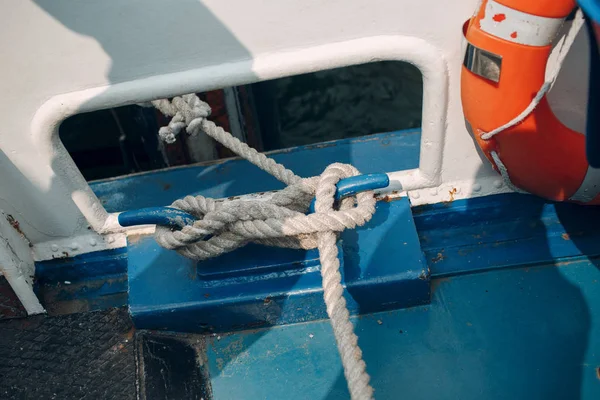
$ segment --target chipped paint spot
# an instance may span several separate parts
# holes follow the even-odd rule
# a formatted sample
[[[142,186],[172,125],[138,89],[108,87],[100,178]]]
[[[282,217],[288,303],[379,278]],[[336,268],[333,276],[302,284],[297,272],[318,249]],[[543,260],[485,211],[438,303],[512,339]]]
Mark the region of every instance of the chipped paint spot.
[[[500,14],[495,14],[492,19],[497,22],[501,22],[505,20],[506,19],[506,15],[502,13],[498,13]]]
[[[510,36],[512,38],[517,38],[517,32],[515,31],[511,33]]]
[[[434,263],[436,263],[443,260],[445,258],[441,252],[437,253],[436,257],[435,257],[430,260]]]
[[[7,213],[6,218],[7,220],[14,230],[15,229],[22,237],[26,237],[25,236],[20,227],[20,224],[12,215],[8,214]]]

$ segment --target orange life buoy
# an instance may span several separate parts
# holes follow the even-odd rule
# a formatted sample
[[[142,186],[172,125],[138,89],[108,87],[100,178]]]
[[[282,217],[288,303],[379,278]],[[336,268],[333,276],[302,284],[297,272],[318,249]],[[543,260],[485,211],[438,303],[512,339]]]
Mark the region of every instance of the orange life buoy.
[[[467,53],[461,74],[461,95],[466,124],[480,147],[493,165],[512,185],[527,192],[557,201],[572,201],[588,204],[600,204],[600,170],[589,167],[585,154],[585,138],[583,134],[570,129],[561,123],[553,113],[545,95],[533,110],[523,120],[493,136],[485,138],[485,133],[493,131],[511,121],[528,107],[545,82],[546,65],[552,48],[551,44],[564,20],[575,7],[575,0],[483,0],[478,10],[465,27]]]

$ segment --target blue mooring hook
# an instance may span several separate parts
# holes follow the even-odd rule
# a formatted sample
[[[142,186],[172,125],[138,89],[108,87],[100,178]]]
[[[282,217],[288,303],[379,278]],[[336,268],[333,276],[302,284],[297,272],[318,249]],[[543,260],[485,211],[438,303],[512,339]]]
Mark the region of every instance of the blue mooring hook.
[[[142,225],[156,225],[169,226],[177,228],[192,224],[196,219],[193,215],[178,209],[170,207],[151,207],[141,209],[123,212],[118,215],[118,223],[123,227]],[[381,189],[389,186],[389,178],[387,174],[379,173],[381,174],[368,174],[355,176],[343,179],[338,182],[335,198],[339,200],[345,197],[361,192],[370,190]],[[309,208],[310,212],[314,212],[314,198]]]

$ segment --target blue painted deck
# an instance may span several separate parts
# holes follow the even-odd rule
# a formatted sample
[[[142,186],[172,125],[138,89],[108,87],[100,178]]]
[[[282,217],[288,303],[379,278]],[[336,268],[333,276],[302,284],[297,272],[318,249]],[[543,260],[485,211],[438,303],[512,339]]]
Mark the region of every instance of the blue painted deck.
[[[410,210],[406,199],[389,203],[381,202],[370,226],[342,234],[343,271],[350,290],[346,293],[352,311],[370,314],[353,319],[378,399],[600,399],[600,209],[566,204],[555,204],[530,196],[511,194],[426,206]],[[311,320],[324,316],[316,253],[250,247],[198,265],[157,247],[151,238],[138,238],[131,241],[127,253],[130,306],[138,328],[216,331]],[[329,321],[323,320],[236,333],[208,335],[208,358],[215,399],[347,399],[348,395]],[[220,198],[278,188],[282,185],[242,160],[230,160],[211,166],[193,166],[98,182],[91,185],[110,212],[165,205],[192,192]],[[303,176],[318,174],[329,162],[351,162],[366,174],[417,167],[419,135],[418,131],[389,133],[278,152],[274,157]],[[123,281],[123,254],[104,252],[91,255],[93,261],[78,259],[39,263],[38,278],[61,300],[105,305],[103,285],[112,264],[118,277],[118,293],[128,286]],[[82,284],[68,291],[59,282],[69,279]],[[74,264],[89,266],[73,276]],[[410,306],[404,309],[372,314],[377,310]]]
[[[57,259],[36,263],[36,277],[34,289],[49,313],[54,314],[66,314],[76,312],[96,311],[112,307],[119,307],[128,303],[128,281],[127,277],[128,261],[126,248],[89,253],[73,257]]]
[[[600,272],[594,264],[584,259],[559,265],[546,265],[529,268],[496,270],[434,280],[431,305],[370,315],[353,319],[377,399],[600,399],[600,308]],[[331,327],[327,320],[209,338],[208,358],[214,399],[298,399],[329,400],[349,398]]]

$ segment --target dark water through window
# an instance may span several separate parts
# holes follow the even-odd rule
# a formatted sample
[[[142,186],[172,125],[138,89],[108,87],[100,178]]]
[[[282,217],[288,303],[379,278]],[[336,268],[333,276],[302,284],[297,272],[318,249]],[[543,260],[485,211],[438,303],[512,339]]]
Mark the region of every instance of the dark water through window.
[[[421,127],[422,76],[417,68],[409,63],[386,61],[321,71],[199,94],[213,109],[211,119],[262,152],[347,138]],[[135,105],[77,115],[66,120],[60,127],[60,138],[87,180],[103,179],[135,172],[146,171],[198,162],[191,149],[192,137],[185,137],[170,146],[157,140],[157,129],[169,121],[154,110]],[[232,157],[232,153],[215,144],[214,158]]]

